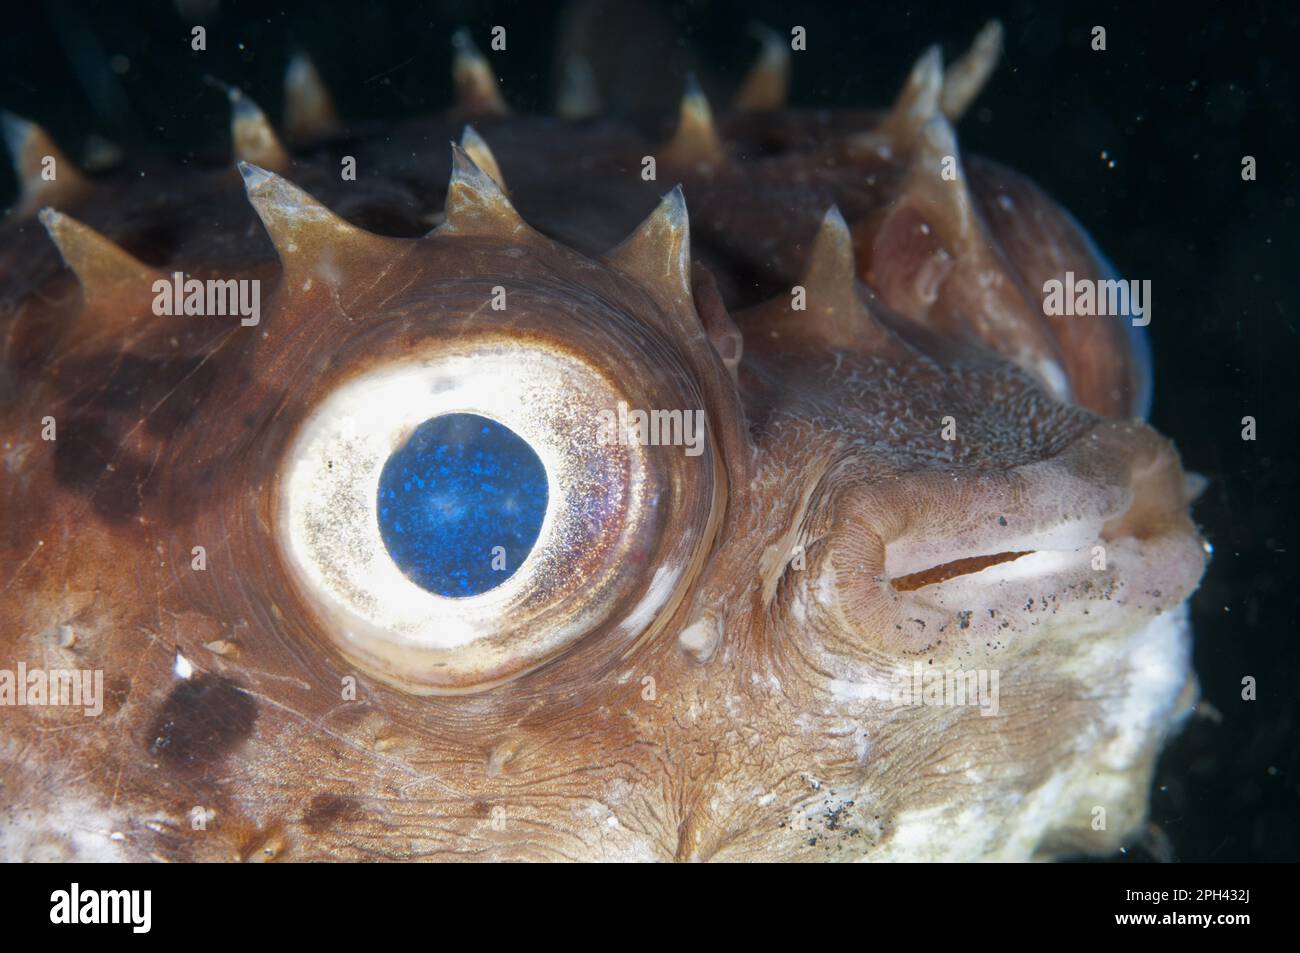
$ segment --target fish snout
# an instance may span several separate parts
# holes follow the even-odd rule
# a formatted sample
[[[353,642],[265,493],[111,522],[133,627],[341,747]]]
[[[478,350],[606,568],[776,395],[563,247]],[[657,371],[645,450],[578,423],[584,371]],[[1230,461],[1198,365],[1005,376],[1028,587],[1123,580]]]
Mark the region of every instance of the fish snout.
[[[1204,570],[1207,549],[1189,515],[1187,506],[1198,490],[1198,478],[1186,476],[1171,444],[1139,421],[1102,421],[1089,428],[1054,456],[1007,470],[930,471],[869,486],[855,492],[827,555],[842,610],[856,629],[877,633],[889,654],[968,653],[975,647],[1013,647],[1022,636],[1068,624],[1090,632],[1129,629],[1180,604],[1194,590]]]

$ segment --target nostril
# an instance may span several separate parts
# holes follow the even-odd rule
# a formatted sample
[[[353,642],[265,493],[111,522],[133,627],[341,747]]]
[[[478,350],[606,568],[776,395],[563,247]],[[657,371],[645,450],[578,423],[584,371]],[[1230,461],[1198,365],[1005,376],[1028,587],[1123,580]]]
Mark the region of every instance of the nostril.
[[[907,574],[891,580],[891,584],[895,590],[900,592],[913,591],[929,585],[940,583],[958,576],[975,573],[992,566],[1012,561],[1026,555],[1030,555],[1033,550],[1021,550],[964,558],[937,565],[921,571]]]

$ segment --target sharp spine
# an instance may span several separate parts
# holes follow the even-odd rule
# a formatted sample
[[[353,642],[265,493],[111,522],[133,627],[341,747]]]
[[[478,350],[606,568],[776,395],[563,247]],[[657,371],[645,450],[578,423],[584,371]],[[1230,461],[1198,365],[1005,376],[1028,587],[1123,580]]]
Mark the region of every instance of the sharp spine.
[[[231,136],[234,155],[237,160],[277,171],[285,171],[291,163],[290,157],[260,107],[236,87],[218,83],[225,91],[231,106]]]
[[[679,122],[673,137],[665,149],[665,157],[675,165],[700,165],[707,166],[721,163],[725,158],[725,152],[715,126],[711,108],[695,76],[688,76],[686,89],[679,108]]]
[[[606,261],[667,303],[678,305],[692,300],[690,258],[689,220],[682,188],[679,184],[663,198],[653,212],[619,245],[605,256]]]
[[[436,231],[459,235],[491,235],[514,237],[528,228],[506,196],[500,184],[486,171],[479,166],[464,147],[452,142],[453,160],[445,210],[445,222]]]
[[[858,270],[850,229],[837,206],[832,205],[824,216],[814,240],[802,280],[808,299],[808,309],[818,323],[818,329],[827,342],[834,346],[873,348],[883,343],[886,333],[864,304],[858,289]]]
[[[501,94],[499,81],[486,60],[473,42],[468,30],[461,28],[452,35],[452,42],[455,52],[453,63],[453,79],[456,101],[455,111],[461,115],[471,117],[502,117],[510,115],[510,111]]]
[[[761,24],[752,24],[751,31],[762,44],[758,57],[750,69],[733,103],[733,108],[739,111],[754,112],[781,109],[787,104],[790,77],[790,53],[788,45],[780,34]]]
[[[955,245],[967,245],[975,239],[977,230],[976,215],[961,159],[957,140],[952,126],[943,115],[937,114],[925,123],[918,138],[907,190],[924,197],[923,205],[944,240]],[[944,162],[952,160],[955,177],[947,180],[942,174]]]
[[[74,218],[47,206],[39,212],[38,218],[57,247],[67,267],[74,272],[82,288],[86,308],[92,310],[113,305],[120,311],[124,297],[147,296],[151,294],[153,282],[164,277],[163,273],[140,262],[120,246],[99,232]]]
[[[936,113],[943,83],[942,53],[937,45],[926,50],[914,66],[904,87],[890,112],[888,122],[900,128],[917,131]]]
[[[338,134],[341,128],[331,95],[310,57],[301,50],[293,54],[286,68],[284,84],[284,124],[286,135],[291,141],[302,142],[324,139]]]
[[[556,112],[562,118],[572,120],[585,119],[600,113],[602,105],[594,73],[587,58],[574,53],[565,59],[556,100]]]
[[[970,49],[947,69],[944,75],[940,104],[943,113],[951,120],[958,120],[982,90],[998,63],[1003,45],[1003,29],[1000,21],[992,20],[978,33]]]
[[[890,160],[899,151],[906,152],[913,146],[923,126],[938,110],[939,99],[942,91],[943,73],[941,51],[937,45],[927,49],[918,60],[893,105],[878,125],[849,139],[849,153],[859,155],[870,154]]]
[[[466,125],[463,130],[460,145],[465,152],[483,172],[490,176],[504,193],[508,190],[498,162],[488,145],[471,125]]]
[[[90,184],[73,162],[62,153],[47,132],[38,125],[8,112],[0,112],[0,125],[19,184],[19,198],[12,211],[19,216],[30,216],[44,205],[63,206],[74,202],[90,189]],[[46,158],[53,159],[54,179],[45,179]]]
[[[317,264],[331,257],[336,262],[373,252],[381,256],[388,247],[401,241],[374,235],[347,222],[303,190],[279,175],[246,161],[241,161],[236,164],[243,179],[247,197],[261,220],[276,251],[291,288],[301,288],[300,279],[318,276],[328,283],[328,269],[318,269]]]

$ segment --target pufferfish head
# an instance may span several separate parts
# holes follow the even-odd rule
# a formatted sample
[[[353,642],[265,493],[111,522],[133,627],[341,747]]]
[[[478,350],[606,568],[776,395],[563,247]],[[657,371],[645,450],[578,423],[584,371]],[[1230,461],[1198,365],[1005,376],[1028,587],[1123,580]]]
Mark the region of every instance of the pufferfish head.
[[[842,148],[891,169],[901,142],[912,154],[888,201],[846,218],[835,204],[816,210],[789,293],[729,310],[705,256],[694,255],[685,191],[674,188],[629,236],[602,254],[582,253],[528,225],[508,198],[500,163],[472,129],[455,147],[443,221],[422,238],[389,238],[350,224],[283,176],[244,161],[238,169],[279,261],[248,262],[239,275],[270,287],[255,326],[229,321],[178,335],[144,315],[187,294],[182,278],[144,264],[80,222],[51,209],[41,217],[82,287],[30,304],[15,324],[13,366],[36,386],[10,400],[6,434],[49,415],[68,422],[57,440],[14,457],[3,509],[14,570],[4,609],[6,656],[106,673],[105,712],[81,732],[47,730],[80,715],[34,707],[5,722],[10,853],[201,859],[968,859],[1114,850],[1143,818],[1153,757],[1194,696],[1183,608],[1204,567],[1185,478],[1172,447],[1138,419],[1138,364],[1122,338],[1027,318],[1022,290],[1072,265],[1082,274],[1100,267],[1074,226],[1031,186],[990,165],[940,175],[957,152],[946,117],[917,102],[943,93],[935,62],[922,62],[892,115]],[[690,97],[666,159],[731,195],[716,133]]]

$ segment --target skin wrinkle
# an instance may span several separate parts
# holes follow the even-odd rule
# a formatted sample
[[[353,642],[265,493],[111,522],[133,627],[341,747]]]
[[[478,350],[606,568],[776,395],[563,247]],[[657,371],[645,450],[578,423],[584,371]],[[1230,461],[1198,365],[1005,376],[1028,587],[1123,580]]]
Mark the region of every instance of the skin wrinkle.
[[[1127,422],[1139,375],[1125,337],[1103,322],[1018,327],[1034,308],[1009,308],[990,324],[963,250],[984,239],[1006,289],[1032,289],[1057,272],[1099,273],[1085,236],[1033,186],[995,165],[963,156],[974,200],[959,222],[917,199],[916,144],[899,139],[887,159],[850,144],[879,114],[776,112],[721,121],[728,160],[706,174],[661,155],[658,183],[627,172],[662,146],[610,121],[565,130],[522,117],[483,130],[528,229],[480,195],[470,221],[418,239],[304,232],[300,255],[323,249],[338,284],[317,275],[309,292],[277,281],[257,328],[225,327],[203,317],[138,319],[121,337],[94,330],[95,316],[125,304],[98,300],[86,314],[32,220],[0,225],[0,259],[24,262],[0,277],[5,343],[0,433],[31,446],[1,497],[0,663],[99,669],[128,681],[126,696],[94,721],[55,707],[0,711],[0,839],[19,859],[51,846],[75,852],[62,818],[84,807],[103,809],[122,839],[83,825],[113,858],[186,860],[335,859],[927,859],[1113,851],[1142,821],[1153,757],[1182,714],[1181,688],[1193,683],[1175,613],[1199,579],[1204,557],[1184,503],[1177,455],[1145,425]],[[649,463],[666,487],[637,558],[612,575],[629,589],[592,628],[539,668],[475,695],[414,695],[353,660],[317,600],[289,575],[276,536],[283,459],[302,420],[339,386],[404,358],[463,345],[489,330],[575,352],[646,409],[703,409],[711,452],[695,460],[665,447]],[[127,176],[61,210],[130,246],[154,225],[174,239],[144,256],[161,271],[275,279],[276,252],[228,169]],[[428,120],[354,141],[358,162],[404,184],[409,202],[378,181],[339,182],[328,157],[300,157],[290,175],[325,207],[388,224],[387,235],[422,235],[446,197],[449,160],[426,145],[458,136],[462,123]],[[1106,574],[1085,574],[1091,539],[1063,567],[1026,581],[968,573],[905,593],[889,588],[890,546],[937,552],[932,566],[985,554],[1019,533],[1036,539],[1085,514],[1120,525]],[[232,743],[180,752],[186,771],[151,752],[153,722],[179,689],[174,652],[257,707]],[[853,347],[827,347],[844,316],[789,306],[831,204],[843,213],[857,279],[880,271],[882,288],[853,287],[865,333]],[[1002,709],[891,705],[870,693],[911,672],[913,659],[932,669],[999,670]],[[693,262],[652,243],[615,262],[605,258],[680,180],[686,200]],[[733,322],[744,343],[734,380],[688,299],[693,267],[707,270],[710,316]],[[977,227],[944,247],[954,264],[924,311],[888,290],[917,287],[931,241]],[[1044,339],[1061,359],[1076,405],[1058,404],[1017,360]],[[642,634],[617,628],[665,565],[686,567]],[[930,238],[873,240],[903,202],[935,218]],[[678,634],[710,613],[722,638],[703,662],[679,646]],[[94,443],[69,479],[53,479],[57,449],[77,432]],[[1155,644],[1156,683],[1129,661],[1136,644]],[[42,635],[73,619],[78,642],[58,653]],[[1132,539],[1119,514],[1140,496],[1144,539]],[[649,287],[643,262],[668,259],[665,287]],[[1047,815],[1027,805],[1059,783],[1058,805]],[[1106,805],[1109,829],[1092,831],[1086,805]],[[191,709],[196,734],[231,727]],[[58,441],[38,440],[45,414],[58,420]],[[216,812],[206,831],[191,828],[196,806]],[[229,659],[203,647],[218,639],[239,646]],[[206,546],[208,569],[190,569],[193,545]],[[507,311],[490,307],[493,286],[507,287]],[[339,697],[346,676],[357,679],[357,701]],[[747,142],[764,142],[766,155],[741,159]],[[557,169],[588,168],[557,189]],[[921,824],[926,847],[899,846]],[[956,440],[940,437],[944,417],[956,419]],[[1105,750],[1138,752],[1110,767]],[[309,256],[291,274],[316,275]]]

